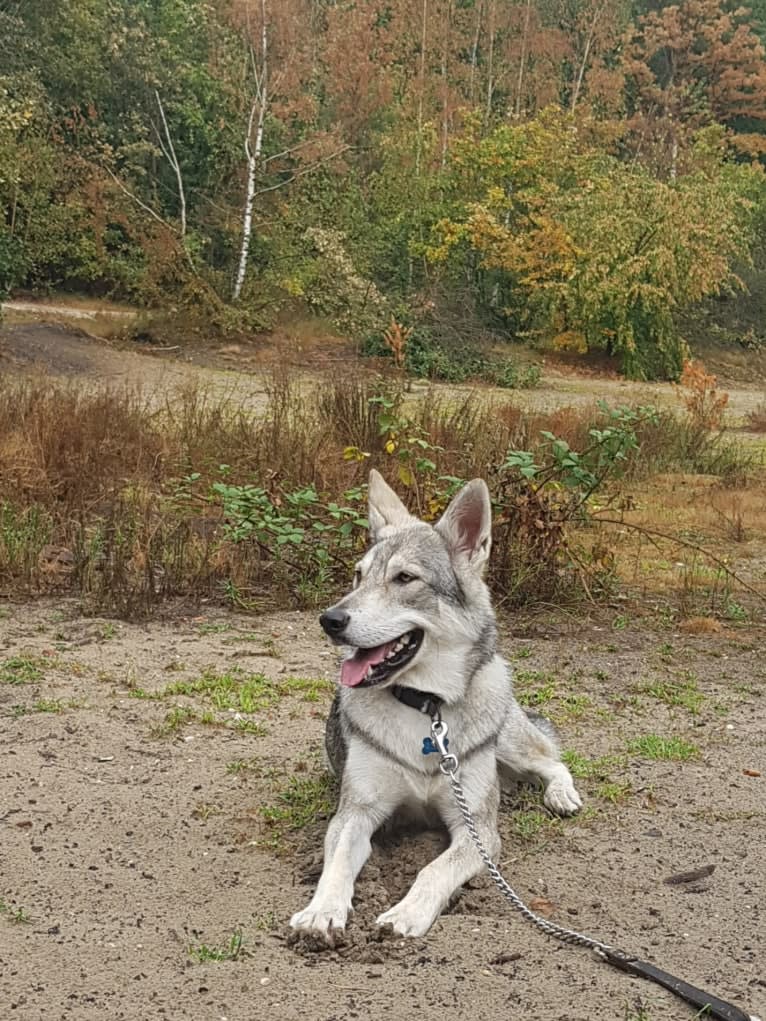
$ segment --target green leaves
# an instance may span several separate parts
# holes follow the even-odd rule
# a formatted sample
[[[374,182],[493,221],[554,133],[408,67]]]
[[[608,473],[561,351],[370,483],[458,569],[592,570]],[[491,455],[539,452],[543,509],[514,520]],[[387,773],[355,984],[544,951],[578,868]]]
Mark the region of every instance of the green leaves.
[[[652,407],[643,407],[636,410],[623,407],[611,408],[603,402],[599,402],[599,410],[609,423],[603,428],[591,428],[588,434],[592,442],[583,452],[574,451],[567,441],[544,429],[540,434],[545,439],[543,450],[546,456],[544,463],[538,464],[530,451],[509,450],[501,469],[517,474],[533,483],[536,489],[548,484],[556,484],[570,490],[579,491],[584,500],[609,478],[619,475],[630,453],[639,448],[635,430],[638,424],[644,421],[656,421],[658,412]]]

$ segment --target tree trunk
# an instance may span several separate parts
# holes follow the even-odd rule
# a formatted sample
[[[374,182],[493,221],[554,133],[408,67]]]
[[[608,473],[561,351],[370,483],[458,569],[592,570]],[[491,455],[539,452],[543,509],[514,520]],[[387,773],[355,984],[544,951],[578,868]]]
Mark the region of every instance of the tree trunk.
[[[239,261],[233,292],[233,300],[237,301],[240,297],[246,274],[252,230],[253,208],[255,193],[256,172],[262,151],[264,128],[268,97],[268,46],[266,0],[261,0],[262,25],[261,40],[261,64],[260,71],[254,67],[256,78],[256,96],[251,107],[245,142],[245,151],[248,167],[246,197],[244,209],[242,239]],[[256,110],[258,114],[254,146],[250,144]]]
[[[525,19],[521,50],[515,107],[515,115],[517,119],[521,117],[521,101],[526,58],[531,10],[531,0],[527,0]]]
[[[488,127],[491,119],[492,105],[494,90],[494,82],[493,77],[494,69],[493,65],[494,61],[494,45],[495,25],[494,21],[495,5],[495,0],[489,0],[488,15],[488,27],[489,37],[487,67],[487,87],[485,121]]]
[[[599,6],[594,13],[585,43],[582,59],[575,82],[573,89],[571,103],[571,113],[575,112],[582,86],[589,56],[598,20],[603,8]]]

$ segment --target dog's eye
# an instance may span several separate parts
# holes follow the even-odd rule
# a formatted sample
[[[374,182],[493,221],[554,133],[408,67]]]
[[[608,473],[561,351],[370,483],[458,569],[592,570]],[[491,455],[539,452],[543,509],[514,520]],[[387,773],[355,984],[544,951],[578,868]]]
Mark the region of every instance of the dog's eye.
[[[400,572],[395,576],[394,581],[400,584],[407,584],[418,579],[415,575],[405,572]]]

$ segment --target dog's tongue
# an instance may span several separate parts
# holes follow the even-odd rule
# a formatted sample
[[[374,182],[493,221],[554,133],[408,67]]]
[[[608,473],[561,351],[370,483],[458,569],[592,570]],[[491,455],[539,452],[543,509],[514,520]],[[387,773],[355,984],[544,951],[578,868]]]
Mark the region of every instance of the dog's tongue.
[[[381,662],[394,647],[395,640],[369,649],[358,649],[353,657],[346,659],[342,662],[340,680],[343,685],[349,687],[358,686],[364,679],[370,666],[374,666]]]

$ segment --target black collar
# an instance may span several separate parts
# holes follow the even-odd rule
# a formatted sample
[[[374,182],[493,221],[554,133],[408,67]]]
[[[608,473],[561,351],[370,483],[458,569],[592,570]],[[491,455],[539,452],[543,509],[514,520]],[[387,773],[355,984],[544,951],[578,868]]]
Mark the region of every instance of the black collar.
[[[401,703],[428,715],[433,719],[439,717],[443,699],[435,694],[411,688],[396,685],[391,688],[392,693]]]

